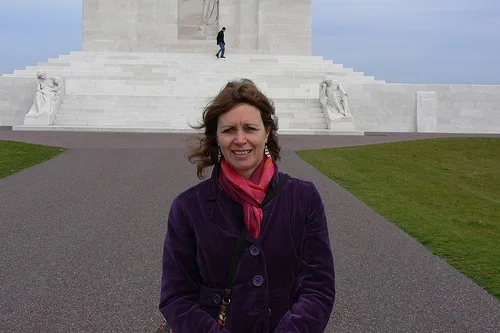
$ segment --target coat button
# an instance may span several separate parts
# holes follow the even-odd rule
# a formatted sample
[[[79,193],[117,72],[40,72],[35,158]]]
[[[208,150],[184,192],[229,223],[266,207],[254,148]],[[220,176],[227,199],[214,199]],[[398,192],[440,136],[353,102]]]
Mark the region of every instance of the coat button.
[[[264,281],[263,277],[259,275],[255,275],[253,279],[253,284],[258,287],[263,286],[261,285],[265,282]]]
[[[250,252],[252,256],[258,256],[260,253],[260,248],[254,245],[253,244],[250,248]]]
[[[212,299],[215,304],[219,304],[221,303],[221,299],[220,295],[216,294],[215,293],[212,297]]]

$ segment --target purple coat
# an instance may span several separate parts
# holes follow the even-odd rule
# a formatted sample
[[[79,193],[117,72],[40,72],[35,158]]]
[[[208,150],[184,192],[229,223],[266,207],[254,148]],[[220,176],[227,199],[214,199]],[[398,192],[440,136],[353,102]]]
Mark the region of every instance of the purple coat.
[[[311,182],[291,178],[280,193],[263,208],[263,219],[259,239],[248,234],[236,274],[226,328],[220,328],[214,319],[218,313],[231,257],[240,231],[244,226],[242,206],[234,201],[226,194],[217,181],[219,168],[215,167],[212,177],[187,190],[174,199],[168,219],[168,229],[164,244],[161,296],[159,308],[175,333],[265,333],[269,332],[290,333],[319,333],[324,331],[333,307],[335,297],[333,261],[323,203],[317,190]],[[271,183],[276,184],[280,173],[276,173]]]

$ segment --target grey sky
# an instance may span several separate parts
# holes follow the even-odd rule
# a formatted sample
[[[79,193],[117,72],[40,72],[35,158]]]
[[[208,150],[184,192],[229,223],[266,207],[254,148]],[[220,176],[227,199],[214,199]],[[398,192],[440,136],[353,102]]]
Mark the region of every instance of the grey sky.
[[[336,62],[388,82],[429,83],[500,84],[500,0],[313,0],[313,55],[321,55]],[[20,0],[14,1],[0,0],[0,73],[12,73],[14,69],[22,69],[27,65],[33,65],[72,50],[81,50],[81,28],[82,0]]]

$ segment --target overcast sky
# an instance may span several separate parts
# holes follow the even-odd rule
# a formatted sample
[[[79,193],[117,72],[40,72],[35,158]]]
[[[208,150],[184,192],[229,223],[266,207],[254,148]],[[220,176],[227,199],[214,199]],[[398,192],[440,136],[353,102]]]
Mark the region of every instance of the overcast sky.
[[[429,83],[500,84],[500,0],[312,0],[313,12],[313,30],[312,35],[313,55],[321,55],[336,62],[388,82]],[[22,69],[27,65],[33,65],[72,50],[81,50],[82,0],[0,0],[0,74],[11,73],[16,69]]]

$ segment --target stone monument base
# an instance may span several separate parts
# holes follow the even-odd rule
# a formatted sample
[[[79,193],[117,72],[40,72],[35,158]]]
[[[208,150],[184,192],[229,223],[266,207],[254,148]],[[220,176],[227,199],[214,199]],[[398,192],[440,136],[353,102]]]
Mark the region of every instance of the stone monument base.
[[[191,125],[197,125],[201,117],[203,108],[211,97],[215,96],[228,81],[241,78],[252,79],[262,91],[273,100],[279,120],[279,134],[342,134],[363,135],[363,131],[356,131],[352,118],[329,121],[319,102],[319,84],[326,73],[341,78],[344,83],[374,83],[375,79],[316,56],[287,56],[281,55],[231,54],[225,59],[218,59],[214,54],[114,52],[73,52],[69,55],[15,72],[13,76],[36,76],[36,72],[43,72],[51,76],[61,77],[65,81],[64,95],[53,119],[47,117],[29,118],[20,126],[14,126],[13,130],[53,130],[147,132],[188,132],[192,130]]]
[[[31,115],[27,114],[24,119],[24,120],[23,124],[29,126],[43,126],[43,127],[52,125],[54,122],[55,114],[47,115],[48,114],[38,115],[40,116]]]
[[[328,129],[332,131],[336,131],[347,132],[356,131],[353,116],[348,116],[350,117],[345,117],[329,120],[327,120]],[[362,134],[362,131],[358,131],[361,132]]]

